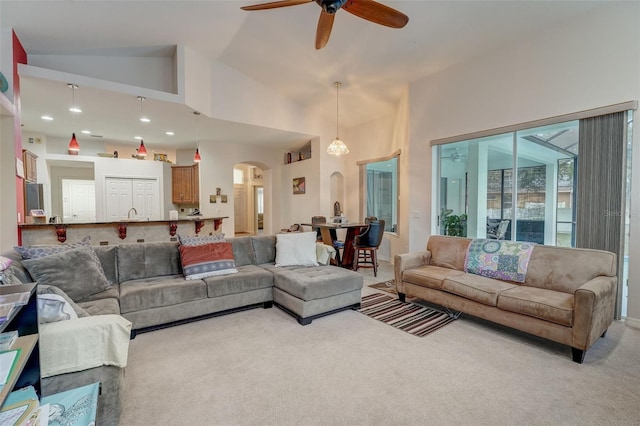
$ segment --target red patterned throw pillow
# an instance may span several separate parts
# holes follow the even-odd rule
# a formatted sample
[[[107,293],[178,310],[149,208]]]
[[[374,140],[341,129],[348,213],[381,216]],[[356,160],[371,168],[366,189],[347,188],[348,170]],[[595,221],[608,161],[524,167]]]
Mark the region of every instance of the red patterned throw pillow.
[[[236,268],[231,243],[223,242],[193,246],[179,245],[181,260],[184,275],[187,280],[201,279],[206,277],[231,274],[239,272]]]

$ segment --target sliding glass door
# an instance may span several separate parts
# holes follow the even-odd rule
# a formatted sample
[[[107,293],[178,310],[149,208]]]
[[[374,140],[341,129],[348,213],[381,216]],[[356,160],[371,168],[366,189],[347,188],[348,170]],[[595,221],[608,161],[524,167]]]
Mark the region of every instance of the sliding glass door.
[[[440,234],[459,235],[474,238],[492,238],[508,240],[537,242],[543,244],[573,245],[575,241],[575,180],[573,176],[577,159],[578,133],[578,121],[564,123],[497,135],[438,146],[440,185],[439,192]],[[462,234],[451,224],[462,222]]]

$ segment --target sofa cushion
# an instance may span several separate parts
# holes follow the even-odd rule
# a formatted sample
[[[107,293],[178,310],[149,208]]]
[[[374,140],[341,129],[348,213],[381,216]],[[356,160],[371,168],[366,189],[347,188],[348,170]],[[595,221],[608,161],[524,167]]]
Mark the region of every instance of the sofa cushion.
[[[465,274],[463,271],[436,266],[428,265],[422,267],[405,270],[402,274],[402,280],[406,282],[424,287],[441,290],[443,283],[446,278]]]
[[[237,268],[238,273],[232,275],[216,277],[209,277],[202,280],[206,283],[207,289],[207,296],[210,298],[245,292],[265,288],[269,288],[273,286],[273,274],[260,267],[253,265],[245,265]]]
[[[431,252],[431,260],[430,264],[447,268],[459,270],[464,270],[465,261],[467,250],[471,240],[466,238],[434,235],[429,238],[427,245],[427,250]]]
[[[515,287],[504,291],[499,295],[498,299],[497,308],[553,322],[562,325],[571,327],[573,323],[574,295],[570,294],[551,290],[525,286],[513,286]]]
[[[75,302],[81,301],[90,296],[108,289],[110,285],[98,260],[92,248],[88,247],[80,247],[39,258],[23,260],[23,264],[28,270],[33,279],[40,284],[53,285],[63,290]]]
[[[524,285],[569,293],[573,293],[576,289],[597,276],[616,276],[617,266],[616,257],[614,253],[600,250],[537,245],[534,249],[530,258],[528,270]]]
[[[98,258],[100,262],[106,277],[109,282],[113,284],[118,282],[117,265],[117,245],[111,245],[109,246],[94,246],[92,247]]]
[[[227,242],[220,242],[193,246],[188,246],[182,245],[179,247],[182,267],[186,280],[200,279],[213,276],[217,276],[233,274],[238,272],[235,266],[233,255],[232,245]]]
[[[91,248],[91,236],[86,236],[81,241],[74,243],[51,245],[19,246],[14,247],[15,251],[19,253],[23,259],[36,259],[78,248],[83,247]],[[89,253],[93,258],[102,274],[106,276],[102,263],[94,249]],[[116,282],[110,280],[107,276],[107,278],[111,283]]]
[[[449,277],[444,281],[442,289],[447,292],[461,296],[466,298],[486,305],[493,306],[497,306],[498,295],[503,291],[517,286],[516,284],[512,284],[498,280],[484,277],[468,273]]]
[[[305,301],[320,299],[361,289],[363,284],[363,279],[362,275],[347,269],[331,266],[309,266],[303,267],[299,266],[281,267],[277,267],[274,265],[264,266],[274,274],[274,286],[284,291],[289,294]]]
[[[251,237],[236,237],[234,238],[229,238],[227,241],[231,243],[233,248],[233,253],[236,266],[237,267],[248,265],[256,265],[256,257],[254,251]]]
[[[119,299],[120,295],[119,284],[113,284],[107,289],[101,292],[92,295],[82,300],[82,302],[87,302],[91,301],[111,298],[115,299]]]
[[[177,275],[182,273],[180,262],[180,256],[177,242],[167,242],[165,243],[142,243],[120,244],[117,251],[118,277],[120,282],[135,280],[153,277]]]
[[[254,236],[250,237],[252,242],[253,248],[256,258],[256,264],[259,265],[273,263],[275,262],[276,252],[276,239],[275,235],[261,235],[259,236]]]
[[[187,280],[181,275],[172,275],[128,281],[121,283],[120,290],[120,308],[122,313],[134,312],[159,307],[176,305],[178,304],[207,298],[207,291],[205,283],[201,280]]]
[[[99,315],[120,314],[120,307],[118,299],[112,298],[104,298],[104,299],[81,302],[79,304],[82,309],[90,315],[93,316]]]

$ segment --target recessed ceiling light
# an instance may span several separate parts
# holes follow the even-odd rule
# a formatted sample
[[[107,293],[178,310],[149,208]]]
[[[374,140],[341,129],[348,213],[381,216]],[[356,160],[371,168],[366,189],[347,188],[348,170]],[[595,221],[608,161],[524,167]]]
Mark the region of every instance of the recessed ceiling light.
[[[140,136],[134,136],[134,139],[140,140],[144,139]]]
[[[172,131],[166,131],[165,134],[171,136],[173,136],[175,133]]]
[[[73,107],[69,108],[69,111],[73,113],[80,113],[83,111],[80,108],[76,107]]]
[[[81,133],[86,134],[91,134],[91,131],[89,130],[82,130]]]
[[[145,117],[141,117],[139,120],[142,122],[147,123],[149,123],[151,120],[149,118]]]
[[[52,117],[48,115],[44,115],[40,117],[42,118],[40,119],[48,121],[52,121],[54,120],[53,117]]]

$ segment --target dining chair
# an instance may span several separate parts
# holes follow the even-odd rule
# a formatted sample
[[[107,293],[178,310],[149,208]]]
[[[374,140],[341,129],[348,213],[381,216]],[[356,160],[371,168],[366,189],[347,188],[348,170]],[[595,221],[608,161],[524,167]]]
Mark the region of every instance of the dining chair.
[[[311,220],[312,225],[317,224],[322,224],[326,223],[326,217],[324,216],[313,216]],[[312,229],[316,231],[317,235],[317,241],[322,241],[322,237],[320,228],[318,227],[312,227]]]
[[[367,228],[360,234],[355,237],[353,246],[356,253],[355,255],[353,268],[356,272],[360,268],[373,268],[375,277],[377,277],[378,260],[377,259],[377,251],[382,241],[384,234],[385,224],[385,220],[371,220],[369,223]]]

